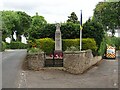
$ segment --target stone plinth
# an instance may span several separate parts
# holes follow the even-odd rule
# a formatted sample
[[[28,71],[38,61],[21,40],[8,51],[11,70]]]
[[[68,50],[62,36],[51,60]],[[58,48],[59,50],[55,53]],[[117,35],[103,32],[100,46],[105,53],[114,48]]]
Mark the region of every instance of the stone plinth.
[[[101,57],[93,57],[92,52],[91,50],[86,50],[88,51],[84,51],[78,52],[80,51],[76,52],[68,51],[70,52],[64,52],[64,62],[63,60],[64,64],[65,65],[63,65],[66,71],[67,71],[74,74],[81,74],[82,73],[93,65],[100,61],[101,59]]]

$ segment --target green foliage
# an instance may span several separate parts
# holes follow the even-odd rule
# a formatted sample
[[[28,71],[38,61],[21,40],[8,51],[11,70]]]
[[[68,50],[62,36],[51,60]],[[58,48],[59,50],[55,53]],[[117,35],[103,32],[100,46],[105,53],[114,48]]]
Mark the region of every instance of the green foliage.
[[[47,38],[45,37],[49,38],[53,38],[54,40],[55,36],[55,33],[56,29],[55,24],[46,24],[43,28],[43,30],[41,30],[41,35],[38,37],[43,38]]]
[[[90,38],[85,38],[87,39],[83,39],[82,42],[82,47],[84,50],[91,49],[92,51],[96,51],[97,49],[96,41],[94,39]]]
[[[19,40],[21,34],[24,34],[27,29],[28,31],[29,26],[30,28],[31,21],[31,17],[24,12],[18,11],[0,11],[1,14],[2,12],[1,18],[2,16],[2,27],[0,26],[2,28],[0,28],[2,31],[3,37],[2,35],[3,39],[2,37],[3,41],[5,41],[5,38],[11,35],[13,35],[13,32],[16,31],[17,31],[17,35]]]
[[[116,50],[120,50],[119,46],[120,48],[120,38],[116,37],[108,37],[106,36],[101,43],[100,48],[99,47],[98,53],[99,55],[103,55],[104,54],[106,50],[106,46],[107,44],[113,46],[117,47],[116,48]]]
[[[118,49],[120,45],[120,38],[118,37],[110,37],[106,36],[105,39],[106,44],[113,46],[117,47],[115,48]]]
[[[28,34],[28,30],[30,27],[32,20],[31,16],[30,16],[24,12],[18,11],[16,12],[19,18],[19,25],[15,27],[17,27],[15,30],[17,31],[18,39],[21,40],[19,39],[21,34],[25,34],[26,37]]]
[[[2,41],[2,50],[3,52],[6,48],[6,43]]]
[[[61,26],[61,29],[62,39],[72,39],[79,38],[80,26],[79,24],[69,23],[71,22],[67,23],[63,23]]]
[[[84,39],[85,38],[94,38],[96,42],[96,43],[98,46],[99,47],[104,37],[104,31],[102,25],[94,20],[95,19],[90,20],[90,18],[83,26],[83,31],[82,29],[83,33],[82,35]]]
[[[67,47],[66,51],[79,51],[79,47],[71,46],[72,47]]]
[[[44,38],[42,39],[37,39],[34,41],[29,41],[29,45],[32,46],[29,48],[38,48],[47,53],[48,54],[53,52],[54,51],[55,43],[53,39],[49,38]],[[80,43],[79,39],[62,39],[62,48],[63,46],[62,50],[65,51],[67,50],[72,51],[79,51],[79,43]],[[97,48],[97,46],[95,40],[91,38],[86,38],[85,40],[85,37],[82,41],[82,49],[85,50],[90,49],[94,52],[96,52]]]
[[[44,18],[43,16],[39,16],[37,12],[36,15],[32,17],[32,23],[29,30],[29,34],[30,36],[28,37],[32,38],[30,37],[37,39],[42,38],[39,36],[43,35],[42,31],[45,26],[47,23],[47,22]]]
[[[54,51],[55,44],[53,39],[48,38],[44,38],[42,39],[36,39],[36,47],[41,49],[43,51],[47,53],[48,54]]]
[[[43,51],[38,48],[35,48],[31,47],[33,48],[28,48],[27,51],[29,54],[37,54]]]
[[[69,48],[74,47],[76,47],[72,49],[80,50],[79,49],[79,43],[80,43],[79,39],[63,39],[63,49],[64,51],[68,49]],[[97,49],[96,43],[94,39],[88,38],[84,39],[82,39],[82,49],[85,50],[90,49],[94,51],[98,50]]]
[[[2,32],[3,38],[2,38],[4,42],[4,39],[8,36],[10,36],[13,32],[15,29],[17,25],[18,27],[19,21],[19,19],[17,13],[16,13],[13,11],[0,11],[1,14],[2,12],[1,18],[2,16],[2,29],[1,27]]]
[[[9,44],[6,45],[8,45],[7,48],[12,49],[27,49],[28,47],[28,45],[20,42],[18,40],[17,42],[13,41]]]
[[[62,43],[63,41],[62,45],[63,44],[62,46],[63,48],[63,52],[64,51],[73,46],[73,47],[77,47],[75,48],[79,47],[79,39],[63,39]]]
[[[43,25],[43,26],[41,29],[40,27],[38,31],[34,29],[35,30],[30,30],[31,32],[30,31],[30,36],[33,38],[38,38],[36,39],[41,38],[47,38],[45,37],[54,39],[55,37],[55,33],[56,29],[55,24],[47,24]],[[61,31],[62,39],[72,39],[79,38],[79,34],[80,26],[81,25],[72,23],[68,22],[70,23],[62,23],[61,26]]]
[[[77,15],[76,16],[75,12],[72,12],[70,16],[68,16],[68,18],[67,22],[71,22],[75,24],[78,24],[79,23]]]
[[[6,49],[10,49],[10,43],[7,43],[6,41]]]
[[[113,36],[115,31],[113,30],[120,27],[120,20],[119,15],[120,17],[120,11],[119,13],[120,9],[120,2],[100,2],[100,4],[99,2],[94,10],[94,17],[96,20],[96,21],[100,22],[103,26],[105,30],[111,30],[111,31],[113,34]]]
[[[100,47],[98,51],[98,55],[102,55],[103,56],[105,54],[106,50],[106,42],[104,38],[102,42],[101,41]]]

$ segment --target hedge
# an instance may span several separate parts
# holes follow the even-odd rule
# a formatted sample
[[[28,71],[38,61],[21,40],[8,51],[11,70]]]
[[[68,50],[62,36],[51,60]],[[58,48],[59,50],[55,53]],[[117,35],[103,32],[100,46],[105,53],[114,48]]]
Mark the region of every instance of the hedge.
[[[63,39],[62,43],[62,47],[63,51],[67,50],[68,48],[73,47],[77,48],[79,51],[79,39]]]
[[[11,43],[7,43],[7,49],[27,49],[28,47],[28,45],[20,42],[18,41],[12,41]]]
[[[55,43],[53,39],[49,38],[45,38],[41,39],[36,39],[36,47],[41,49],[43,51],[47,53],[48,54],[54,51],[54,47],[55,47],[54,43]]]
[[[29,46],[34,46],[32,47],[36,46],[34,47],[39,48],[43,51],[47,53],[50,53],[54,51],[55,47],[55,43],[53,39],[49,38],[45,38],[41,39],[36,39],[34,42],[34,43],[30,41],[31,43],[29,44],[33,44]],[[62,47],[63,51],[68,50],[68,48],[76,50],[80,51],[79,50],[79,39],[62,39]],[[96,43],[94,39],[90,38],[85,38],[83,39],[82,40],[82,49],[84,50],[91,49],[92,51],[96,51],[97,49]]]
[[[4,51],[6,48],[6,43],[2,41],[2,44],[1,51]]]
[[[96,43],[94,39],[90,38],[85,38],[83,39],[82,40],[82,50],[92,49],[90,50],[95,51],[97,50],[97,48]],[[80,41],[79,39],[63,39],[63,49],[64,51],[68,49],[66,48],[70,48],[72,46],[76,47],[79,51],[79,47],[80,43],[79,45]]]

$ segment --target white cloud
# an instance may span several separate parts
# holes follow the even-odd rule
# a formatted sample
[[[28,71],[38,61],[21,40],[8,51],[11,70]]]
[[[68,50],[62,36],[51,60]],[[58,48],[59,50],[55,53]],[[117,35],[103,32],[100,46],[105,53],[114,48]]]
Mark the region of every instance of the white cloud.
[[[100,1],[104,1],[102,0],[6,0],[2,1],[4,6],[2,6],[4,7],[0,9],[3,10],[19,10],[24,11],[30,15],[32,16],[35,15],[36,12],[40,13],[38,14],[44,16],[46,20],[50,23],[54,23],[55,21],[58,22],[62,22],[66,21],[68,17],[73,11],[77,14],[77,15],[79,19],[80,14],[80,10],[84,11],[83,12],[83,22],[85,22],[91,15],[92,17],[93,12],[93,8],[94,9],[96,4]]]

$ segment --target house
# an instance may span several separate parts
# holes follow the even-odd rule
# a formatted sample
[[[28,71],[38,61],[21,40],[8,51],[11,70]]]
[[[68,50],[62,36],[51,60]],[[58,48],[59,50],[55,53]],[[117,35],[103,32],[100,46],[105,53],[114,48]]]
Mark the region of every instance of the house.
[[[120,29],[116,29],[115,31],[115,35],[113,36],[117,37],[120,37]],[[112,34],[110,30],[108,31],[107,32],[108,36],[112,36]]]

